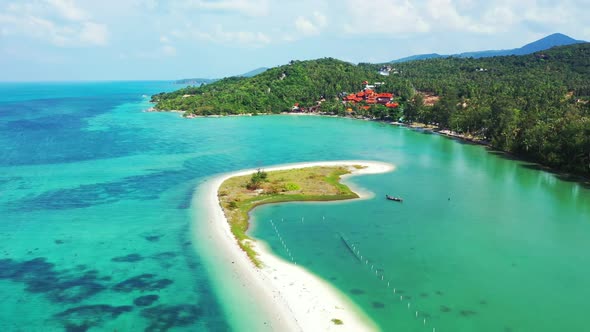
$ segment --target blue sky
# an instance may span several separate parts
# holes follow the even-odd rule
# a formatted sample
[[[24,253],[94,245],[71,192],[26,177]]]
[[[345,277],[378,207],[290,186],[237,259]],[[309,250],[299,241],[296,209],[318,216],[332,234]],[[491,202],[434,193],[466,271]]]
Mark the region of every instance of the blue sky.
[[[555,32],[560,32],[578,39],[590,40],[590,0],[545,1],[521,0],[427,0],[423,1],[389,0],[165,0],[0,0],[0,81],[75,80],[175,79],[189,77],[220,77],[238,74],[263,66],[268,67],[283,64],[293,59],[310,59],[330,56],[352,62],[383,62],[418,53],[446,53],[518,47]]]

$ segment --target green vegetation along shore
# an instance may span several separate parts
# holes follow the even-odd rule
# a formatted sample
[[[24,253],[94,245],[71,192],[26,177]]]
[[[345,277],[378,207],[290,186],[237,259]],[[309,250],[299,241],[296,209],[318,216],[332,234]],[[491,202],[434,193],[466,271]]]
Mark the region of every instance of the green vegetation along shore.
[[[238,241],[239,246],[244,250],[257,267],[261,264],[249,243],[250,239],[246,234],[249,226],[249,212],[257,206],[265,204],[296,201],[330,201],[351,199],[359,197],[356,193],[352,192],[349,187],[339,182],[342,175],[351,173],[351,168],[342,166],[318,166],[313,167],[265,172],[260,170],[251,175],[237,176],[229,178],[222,183],[218,191],[219,200],[232,232]],[[363,168],[360,166],[350,166],[354,168]]]
[[[433,59],[388,65],[366,64],[355,65],[330,58],[308,61],[293,61],[286,65],[269,69],[261,74],[250,78],[228,78],[200,87],[189,87],[170,93],[161,93],[152,97],[156,110],[179,110],[185,112],[185,116],[275,113],[292,110],[295,105],[322,113],[410,123],[418,122],[489,142],[492,147],[559,170],[590,177],[590,43],[559,47],[525,56],[508,56],[477,59],[469,58]],[[368,105],[364,103],[346,104],[341,100],[346,94],[364,89],[363,81],[384,83],[375,87],[376,92],[392,92],[399,107],[388,109],[381,105]],[[386,66],[392,67],[387,77],[378,73]]]

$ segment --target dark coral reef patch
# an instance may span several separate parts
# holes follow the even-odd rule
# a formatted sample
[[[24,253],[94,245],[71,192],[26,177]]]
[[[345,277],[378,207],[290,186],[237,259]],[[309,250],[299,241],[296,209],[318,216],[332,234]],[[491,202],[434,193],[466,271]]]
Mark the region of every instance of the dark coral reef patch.
[[[169,306],[165,305],[160,305],[142,310],[141,315],[149,320],[150,322],[149,326],[144,330],[148,332],[157,331],[166,331],[175,327],[180,327],[189,326],[197,322],[202,315],[202,311],[198,306],[187,304],[182,304],[178,305],[173,305]]]
[[[64,327],[67,332],[79,332],[86,331],[94,327],[99,327],[104,324],[105,321],[117,318],[120,315],[132,311],[134,307],[128,306],[114,306],[103,304],[96,305],[88,305],[71,308],[56,314],[54,316]]]
[[[114,291],[128,293],[128,292],[137,291],[145,292],[148,291],[155,291],[163,289],[173,283],[173,281],[169,279],[159,279],[153,274],[142,274],[123,281],[117,284],[112,288]]]

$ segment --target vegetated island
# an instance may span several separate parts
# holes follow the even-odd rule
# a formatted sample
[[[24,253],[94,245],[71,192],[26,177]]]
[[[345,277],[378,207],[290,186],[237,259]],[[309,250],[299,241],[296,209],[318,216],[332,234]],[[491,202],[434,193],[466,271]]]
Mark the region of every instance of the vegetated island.
[[[484,58],[456,58],[430,59],[401,63],[374,64],[362,63],[356,65],[330,58],[306,61],[292,61],[286,65],[273,68],[253,77],[231,77],[200,87],[187,87],[174,92],[157,94],[151,97],[157,111],[181,110],[185,117],[220,115],[299,113],[324,114],[403,123],[409,125],[419,123],[452,136],[470,138],[488,144],[493,148],[563,171],[590,177],[590,42],[558,47],[528,55]]]
[[[298,201],[332,201],[359,198],[359,196],[348,187],[340,182],[341,176],[366,168],[366,166],[354,165],[350,166],[320,166],[283,170],[268,172],[260,169],[250,175],[237,176],[225,180],[218,190],[219,201],[233,233],[237,240],[239,245],[257,267],[261,267],[261,263],[251,245],[251,239],[246,235],[249,225],[249,213],[253,208],[265,204]]]

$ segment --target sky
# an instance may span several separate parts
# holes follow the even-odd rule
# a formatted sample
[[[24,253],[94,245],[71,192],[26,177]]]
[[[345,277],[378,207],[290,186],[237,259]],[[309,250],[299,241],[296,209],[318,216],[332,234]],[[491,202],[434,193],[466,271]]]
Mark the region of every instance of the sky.
[[[469,51],[516,48],[555,32],[563,33],[577,39],[590,40],[590,0],[424,0],[420,1],[396,0],[79,0],[0,0],[0,81],[139,80],[163,80],[185,78],[216,78],[240,74],[261,67],[271,67],[297,60],[332,57],[351,62],[384,62],[411,55],[425,53],[451,54]]]

